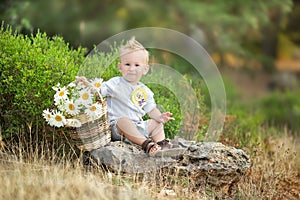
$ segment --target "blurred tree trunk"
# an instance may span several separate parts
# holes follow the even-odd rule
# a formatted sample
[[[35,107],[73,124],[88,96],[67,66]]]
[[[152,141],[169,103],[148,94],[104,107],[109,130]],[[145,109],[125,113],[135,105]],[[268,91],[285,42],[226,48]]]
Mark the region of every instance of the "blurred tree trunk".
[[[270,18],[270,23],[262,28],[262,52],[266,57],[263,64],[264,64],[264,69],[268,72],[273,72],[275,69],[275,61],[277,57],[278,41],[278,37],[280,30],[280,26],[282,17],[280,9],[276,9],[271,11],[269,16]]]
[[[289,38],[292,42],[298,45],[300,45],[300,22],[299,24],[300,18],[300,4],[299,0],[294,0],[293,3],[294,3],[293,10],[288,17],[288,21],[286,26],[284,32]]]

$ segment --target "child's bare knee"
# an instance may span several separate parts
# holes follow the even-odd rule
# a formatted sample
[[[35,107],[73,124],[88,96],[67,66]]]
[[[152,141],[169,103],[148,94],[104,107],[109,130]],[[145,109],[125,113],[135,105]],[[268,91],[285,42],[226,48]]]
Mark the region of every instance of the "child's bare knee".
[[[118,125],[126,124],[131,123],[133,122],[128,118],[126,117],[122,117],[118,119],[117,124]]]

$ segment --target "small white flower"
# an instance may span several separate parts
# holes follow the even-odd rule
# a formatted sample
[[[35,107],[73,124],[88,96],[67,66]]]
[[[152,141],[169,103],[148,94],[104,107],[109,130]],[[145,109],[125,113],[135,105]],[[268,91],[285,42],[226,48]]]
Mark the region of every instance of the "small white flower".
[[[100,78],[96,78],[92,80],[91,84],[93,89],[98,90],[96,91],[100,91],[100,88],[103,81],[104,80]]]
[[[81,82],[78,82],[76,86],[76,90],[80,91],[80,90],[88,88],[89,86],[86,85]]]
[[[64,112],[65,112],[66,108],[65,110],[65,106],[66,100],[61,100],[63,99],[59,100],[59,102],[55,102],[55,104],[59,111]]]
[[[66,125],[72,127],[80,127],[81,126],[81,122],[77,119],[66,119]]]
[[[66,87],[65,86],[62,88],[58,88],[58,89],[55,95],[54,96],[54,100],[56,103],[60,101],[60,100],[64,100],[68,99],[68,96],[67,96],[69,93]]]
[[[43,114],[42,114],[46,121],[49,123],[49,122],[51,118],[52,114],[49,110],[50,109],[45,109],[47,110],[43,110]]]
[[[75,87],[77,85],[73,82],[69,83],[67,87]]]
[[[85,106],[90,105],[88,104],[92,104],[92,100],[93,96],[90,91],[89,89],[84,89],[80,91],[79,92],[79,97],[75,102],[75,103],[84,105]]]
[[[56,84],[58,85],[52,87],[53,90],[58,91],[60,87],[60,83]]]
[[[96,98],[94,96],[94,92],[100,92],[100,88],[103,81],[103,79],[99,78],[94,78],[90,83],[85,79],[81,82],[71,82],[66,86],[62,87],[59,83],[51,88],[56,91],[54,98],[54,105],[56,106],[56,110],[52,111],[48,109],[44,110],[42,115],[45,120],[50,126],[61,127],[67,126],[70,127],[80,127],[81,123],[79,120],[72,117],[78,115],[82,110],[87,115],[92,118],[97,118],[103,114],[103,110],[100,103],[94,103]]]
[[[64,106],[65,111],[69,114],[73,116],[77,115],[80,112],[78,104],[74,103],[74,101],[72,100],[67,100]]]
[[[59,111],[54,111],[49,122],[51,126],[62,127],[66,124],[66,120],[64,115],[63,117],[63,114]]]
[[[91,105],[92,106],[87,106],[87,110],[86,108],[84,112],[90,117],[94,119],[95,117],[99,117],[102,113],[102,106],[97,102]]]

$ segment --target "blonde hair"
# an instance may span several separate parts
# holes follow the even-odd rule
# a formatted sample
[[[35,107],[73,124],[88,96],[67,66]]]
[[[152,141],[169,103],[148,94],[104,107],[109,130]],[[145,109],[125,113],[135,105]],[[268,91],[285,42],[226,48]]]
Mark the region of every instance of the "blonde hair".
[[[135,37],[132,37],[126,44],[121,47],[120,46],[119,52],[119,56],[122,57],[122,56],[135,51],[139,51],[142,50],[145,54],[147,64],[149,60],[149,52],[145,49],[143,45],[136,40],[135,41]]]

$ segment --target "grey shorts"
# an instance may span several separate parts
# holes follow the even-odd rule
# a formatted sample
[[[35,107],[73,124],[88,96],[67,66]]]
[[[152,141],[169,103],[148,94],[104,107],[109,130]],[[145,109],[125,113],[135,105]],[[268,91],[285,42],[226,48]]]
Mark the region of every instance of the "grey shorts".
[[[121,134],[119,132],[117,128],[117,120],[113,120],[115,121],[111,121],[110,123],[111,133],[112,131],[111,140],[114,141],[124,141],[130,143],[132,143]],[[137,122],[134,122],[135,125],[138,130],[141,134],[147,138],[149,138],[148,129],[148,122],[146,121],[141,121]]]

